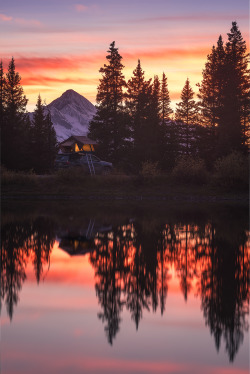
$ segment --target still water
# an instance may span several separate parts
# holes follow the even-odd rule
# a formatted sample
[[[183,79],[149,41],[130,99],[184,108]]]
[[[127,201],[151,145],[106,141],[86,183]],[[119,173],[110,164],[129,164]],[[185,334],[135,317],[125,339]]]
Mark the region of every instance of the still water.
[[[108,205],[61,203],[55,204],[48,203],[36,205],[4,204],[1,222],[2,245],[1,250],[1,374],[136,373],[227,374],[249,373],[249,272],[250,244],[248,238],[248,211],[246,207],[218,205],[211,206],[191,205],[174,206],[158,204]]]

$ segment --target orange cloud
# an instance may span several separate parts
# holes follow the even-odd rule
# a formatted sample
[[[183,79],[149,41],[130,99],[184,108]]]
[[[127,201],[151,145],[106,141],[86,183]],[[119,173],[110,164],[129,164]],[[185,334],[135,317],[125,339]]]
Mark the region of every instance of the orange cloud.
[[[78,78],[74,78],[68,77],[60,78],[44,76],[38,76],[32,77],[28,76],[30,77],[23,77],[22,82],[23,85],[28,86],[36,85],[49,86],[54,86],[54,85],[59,83],[76,84],[93,84],[97,85],[98,83],[98,79]]]
[[[170,60],[181,59],[183,62],[183,59],[188,58],[206,58],[207,55],[211,49],[199,47],[195,48],[181,49],[162,48],[150,51],[145,49],[146,50],[140,50],[137,52],[127,52],[123,53],[123,59],[125,60],[138,59],[150,59],[154,60],[165,59],[166,61],[172,59]]]

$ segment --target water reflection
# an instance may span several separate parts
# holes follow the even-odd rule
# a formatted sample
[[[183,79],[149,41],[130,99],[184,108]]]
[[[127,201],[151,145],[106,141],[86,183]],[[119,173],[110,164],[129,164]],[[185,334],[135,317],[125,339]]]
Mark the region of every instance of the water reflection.
[[[82,255],[89,253],[90,262],[95,272],[95,287],[100,309],[98,317],[103,323],[107,340],[111,345],[119,331],[122,320],[122,312],[126,307],[137,330],[145,310],[155,312],[160,308],[161,314],[165,313],[168,290],[168,283],[174,271],[178,278],[180,289],[186,302],[191,292],[199,296],[205,322],[214,338],[215,345],[218,351],[223,338],[225,342],[229,360],[233,361],[248,328],[249,300],[249,266],[250,252],[247,233],[247,218],[243,212],[229,208],[222,211],[221,215],[201,214],[194,217],[188,214],[145,214],[141,212],[107,219],[107,214],[89,218],[85,215],[77,218],[77,222],[69,215],[66,221],[57,217],[33,217],[29,219],[2,219],[1,272],[1,303],[5,302],[9,317],[12,320],[14,307],[17,305],[22,285],[26,278],[26,267],[28,262],[32,261],[37,282],[44,278],[49,269],[50,257],[55,240],[59,241],[60,248],[71,255]]]

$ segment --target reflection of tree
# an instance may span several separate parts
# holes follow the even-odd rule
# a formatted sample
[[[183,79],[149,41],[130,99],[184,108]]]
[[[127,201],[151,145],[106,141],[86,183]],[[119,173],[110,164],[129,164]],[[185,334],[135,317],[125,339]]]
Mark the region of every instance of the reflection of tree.
[[[158,222],[153,222],[152,227],[147,224],[136,221],[132,224],[121,226],[106,234],[100,234],[96,242],[96,251],[91,254],[91,262],[95,269],[97,294],[102,310],[99,316],[106,324],[105,329],[108,339],[111,344],[119,329],[124,303],[131,314],[132,319],[138,329],[144,310],[156,311],[159,305],[162,315],[165,309],[168,286],[168,270],[173,266],[180,280],[180,286],[186,301],[191,288],[197,282],[202,301],[202,305],[206,322],[210,327],[211,332],[214,336],[217,349],[219,349],[221,338],[224,338],[230,359],[233,360],[243,338],[243,333],[247,329],[246,316],[248,312],[247,305],[249,298],[249,250],[246,246],[247,239],[244,228],[237,224],[226,241],[223,231],[216,229],[212,223],[198,225],[193,223],[177,224],[170,223],[162,225]]]
[[[5,300],[6,305],[9,316],[11,320],[13,316],[13,310],[18,301],[18,295],[26,278],[25,270],[29,256],[33,251],[34,255],[34,264],[36,264],[36,272],[37,280],[39,281],[43,266],[42,265],[45,259],[48,261],[51,247],[53,243],[52,235],[48,234],[48,232],[52,233],[51,224],[42,219],[31,222],[16,223],[16,222],[5,224],[1,229],[1,301]]]
[[[96,284],[96,292],[103,311],[98,315],[103,322],[107,321],[105,328],[109,344],[112,344],[114,338],[119,330],[119,325],[121,320],[120,315],[124,303],[121,299],[122,288],[120,275],[123,271],[124,258],[118,230],[116,230],[111,234],[104,233],[97,241],[96,251],[91,254],[91,261],[94,265],[96,269],[96,275],[99,280]]]
[[[32,249],[34,269],[36,277],[37,283],[39,283],[41,276],[43,272],[43,266],[49,262],[51,250],[53,246],[54,242],[54,229],[52,224],[48,224],[48,221],[41,217],[39,217],[34,223],[32,229],[33,229],[32,238]]]
[[[130,248],[130,262],[129,273],[125,282],[126,304],[128,309],[131,313],[131,317],[135,322],[137,330],[142,314],[143,309],[149,310],[151,303],[153,311],[155,311],[158,305],[157,284],[157,277],[156,275],[158,266],[157,259],[157,237],[154,228],[144,227],[138,224],[134,225],[135,235],[132,248]]]
[[[233,361],[243,339],[244,333],[248,327],[247,320],[249,297],[249,244],[247,240],[245,222],[232,214],[212,219],[208,222],[184,218],[179,221],[146,218],[117,226],[113,225],[114,229],[97,235],[95,239],[95,249],[89,257],[95,271],[96,292],[101,309],[99,316],[104,324],[108,341],[111,345],[120,328],[123,308],[128,310],[137,330],[144,312],[150,310],[154,312],[159,308],[162,315],[165,311],[170,273],[175,272],[179,278],[180,288],[186,301],[191,290],[195,290],[197,284],[206,323],[209,327],[218,351],[224,339],[230,360]],[[38,284],[43,276],[43,269],[49,264],[51,249],[54,242],[54,226],[49,219],[39,217],[30,221],[9,223],[2,226],[1,269],[1,298],[6,304],[9,315],[12,319],[14,308],[18,301],[18,296],[26,277],[25,271],[28,260],[32,260],[35,274]]]
[[[245,249],[246,237],[244,238],[243,230],[234,233],[233,237],[223,237],[219,231],[216,232],[215,228],[211,225],[211,240],[209,250],[206,254],[206,260],[203,267],[201,277],[201,289],[202,305],[206,322],[210,327],[210,332],[214,335],[216,347],[219,351],[222,335],[226,343],[226,349],[228,353],[230,361],[233,361],[236,354],[243,339],[243,332],[248,329],[246,318],[248,312],[249,294],[249,253]],[[237,238],[241,238],[237,243]],[[243,238],[243,244],[240,243]]]

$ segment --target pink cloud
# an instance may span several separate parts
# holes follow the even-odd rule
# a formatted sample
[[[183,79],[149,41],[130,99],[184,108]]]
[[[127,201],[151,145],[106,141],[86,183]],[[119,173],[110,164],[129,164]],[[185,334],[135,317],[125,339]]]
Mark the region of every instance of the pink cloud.
[[[29,20],[21,18],[15,18],[14,20],[18,25],[25,26],[34,26],[38,27],[42,26],[42,23],[39,21],[34,19]]]
[[[132,22],[151,22],[164,21],[162,22],[168,21],[172,21],[176,22],[180,21],[195,21],[220,20],[218,21],[225,20],[231,20],[235,18],[235,15],[227,13],[220,14],[216,13],[200,13],[196,14],[190,14],[162,16],[156,17],[151,17],[138,19]],[[242,13],[237,15],[237,19],[243,19],[248,20],[248,14],[244,14]]]
[[[77,11],[78,12],[84,12],[88,10],[88,7],[82,4],[75,4],[75,8]]]
[[[39,21],[34,19],[28,20],[30,19],[18,18],[14,18],[10,16],[5,15],[7,14],[0,13],[0,21],[9,22],[15,23],[15,24],[23,26],[42,26],[42,23]]]
[[[11,21],[13,18],[4,14],[0,14],[0,20],[7,22],[5,21]]]

